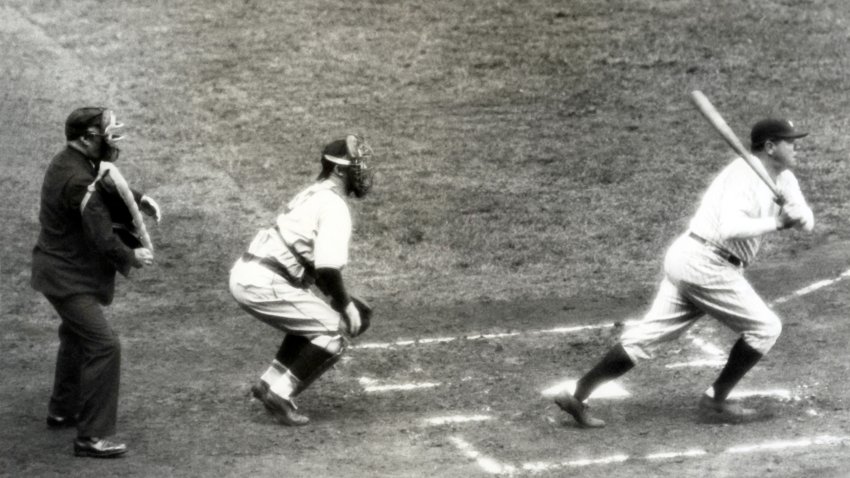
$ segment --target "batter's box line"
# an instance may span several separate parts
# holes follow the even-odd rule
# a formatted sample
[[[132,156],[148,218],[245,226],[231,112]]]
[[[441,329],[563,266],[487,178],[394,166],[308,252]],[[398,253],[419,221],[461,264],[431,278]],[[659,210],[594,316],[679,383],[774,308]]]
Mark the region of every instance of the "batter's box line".
[[[541,330],[531,330],[520,332],[492,333],[488,334],[474,334],[450,337],[436,337],[413,339],[397,340],[393,342],[367,342],[351,346],[355,350],[384,349],[409,346],[431,345],[466,340],[483,340],[508,338],[533,335],[569,334],[591,330],[596,330],[612,328],[621,324],[621,322],[593,325],[565,326]],[[850,268],[833,279],[820,280],[784,296],[777,298],[767,304],[772,307],[783,304],[839,282],[850,277]],[[633,319],[624,322],[637,321]]]
[[[622,453],[592,458],[577,458],[568,460],[552,461],[539,460],[515,464],[501,461],[480,451],[467,440],[459,436],[449,436],[449,440],[463,456],[476,462],[483,471],[490,474],[512,476],[519,474],[534,474],[570,468],[574,469],[623,463],[629,461],[646,461],[677,460],[714,456],[784,452],[790,450],[829,446],[843,446],[850,443],[850,436],[819,435],[814,437],[808,437],[741,444],[730,446],[718,452],[713,452],[700,448],[692,448],[680,450],[661,451],[638,455]]]

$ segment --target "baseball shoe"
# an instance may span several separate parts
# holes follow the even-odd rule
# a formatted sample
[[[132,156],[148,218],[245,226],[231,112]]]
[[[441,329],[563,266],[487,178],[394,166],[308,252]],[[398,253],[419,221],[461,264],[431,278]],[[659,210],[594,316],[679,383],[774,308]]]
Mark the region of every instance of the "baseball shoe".
[[[742,407],[740,404],[726,400],[719,402],[712,397],[704,394],[701,398],[698,405],[698,409],[708,421],[723,423],[736,424],[752,421],[759,417],[756,410]]]
[[[127,446],[122,443],[115,443],[104,439],[93,437],[79,437],[74,440],[74,454],[79,457],[108,458],[114,458],[122,455],[127,452]]]
[[[556,395],[554,398],[555,403],[564,411],[571,415],[582,428],[600,428],[605,426],[605,421],[589,416],[588,406],[577,399],[573,395],[565,391]]]
[[[289,426],[303,426],[309,424],[309,417],[298,413],[294,403],[289,399],[282,398],[270,390],[269,385],[262,380],[252,386],[251,390],[253,397],[260,401],[269,413],[280,423]]]
[[[60,429],[74,427],[78,422],[77,416],[62,416],[58,415],[48,414],[46,418],[46,424],[49,429]]]

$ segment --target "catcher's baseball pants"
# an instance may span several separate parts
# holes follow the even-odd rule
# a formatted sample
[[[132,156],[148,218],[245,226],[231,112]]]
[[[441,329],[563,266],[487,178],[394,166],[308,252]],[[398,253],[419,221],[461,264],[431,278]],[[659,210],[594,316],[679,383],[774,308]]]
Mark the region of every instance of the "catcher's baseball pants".
[[[94,295],[80,294],[61,299],[53,297],[47,297],[62,320],[58,333],[60,341],[56,362],[54,385],[49,407],[50,414],[69,417],[79,413],[77,429],[80,437],[107,437],[115,434],[119,393],[121,350],[120,341],[106,320],[100,303]]]
[[[324,301],[308,289],[294,287],[282,277],[256,262],[247,262],[239,259],[231,270],[229,286],[232,297],[249,313],[260,320],[287,333],[307,336],[337,334],[339,329],[341,316]]]
[[[662,281],[652,305],[642,320],[627,323],[621,337],[621,343],[633,361],[651,357],[647,349],[662,342],[677,338],[705,314],[709,314],[742,336],[745,342],[758,352],[765,354],[771,349],[782,330],[781,321],[759,296],[743,275],[743,269],[733,265],[719,255],[709,246],[704,245],[686,234],[678,238],[671,246],[666,254],[664,266],[665,277]]]

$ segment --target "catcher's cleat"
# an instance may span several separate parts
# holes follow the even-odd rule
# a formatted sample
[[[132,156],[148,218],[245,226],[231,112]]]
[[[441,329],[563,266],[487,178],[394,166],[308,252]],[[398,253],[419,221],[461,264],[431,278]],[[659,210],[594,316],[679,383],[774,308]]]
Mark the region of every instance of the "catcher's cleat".
[[[720,423],[737,424],[748,422],[756,419],[760,416],[756,410],[742,407],[740,404],[726,400],[718,402],[711,397],[704,394],[699,401],[698,408],[703,417],[708,421]]]
[[[271,391],[269,386],[265,381],[260,381],[259,383],[252,385],[251,390],[253,397],[259,400],[270,414],[280,423],[289,426],[302,426],[309,423],[309,417],[302,414],[297,413],[295,405],[291,400],[280,397]]]
[[[581,428],[600,428],[605,426],[605,422],[589,415],[587,404],[581,402],[568,392],[564,391],[556,395],[554,399],[555,403],[563,410],[571,415]]]

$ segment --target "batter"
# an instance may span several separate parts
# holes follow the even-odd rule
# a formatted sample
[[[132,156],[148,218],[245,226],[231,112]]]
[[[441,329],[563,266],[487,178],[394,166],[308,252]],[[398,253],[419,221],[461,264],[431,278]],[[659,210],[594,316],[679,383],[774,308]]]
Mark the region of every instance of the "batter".
[[[574,394],[564,392],[555,397],[556,404],[571,415],[583,427],[603,427],[605,422],[589,415],[585,401],[596,387],[629,371],[640,360],[650,358],[652,346],[678,338],[704,314],[710,315],[740,335],[720,375],[699,401],[699,410],[718,422],[739,423],[755,417],[757,412],[727,399],[734,386],[774,345],[782,329],[781,321],[759,296],[744,276],[744,269],[754,261],[765,234],[792,228],[809,232],[813,229],[814,219],[792,171],[797,164],[795,140],[808,135],[795,129],[791,122],[783,119],[765,119],[756,123],[751,130],[751,151],[761,162],[781,193],[778,199],[742,158],[735,158],[711,183],[689,225],[689,229],[675,240],[668,250],[664,262],[664,275],[652,306],[641,321],[627,323],[618,343],[604,356],[600,362],[579,380]]]

